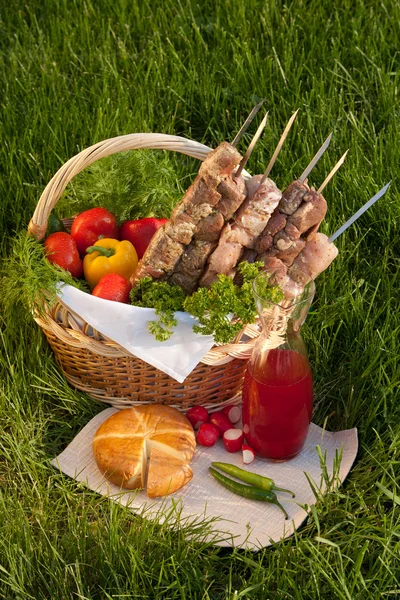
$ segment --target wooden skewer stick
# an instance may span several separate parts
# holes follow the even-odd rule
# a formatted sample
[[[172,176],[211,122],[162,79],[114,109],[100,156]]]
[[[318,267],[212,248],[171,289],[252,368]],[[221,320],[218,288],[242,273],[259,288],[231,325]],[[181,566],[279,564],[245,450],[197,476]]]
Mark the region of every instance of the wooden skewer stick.
[[[349,219],[329,238],[329,242],[333,242],[340,235],[350,226],[354,223],[356,219],[360,216],[374,204],[378,200],[384,195],[390,186],[391,182],[389,182],[366,203]]]
[[[276,148],[272,157],[260,182],[260,185],[264,183],[273,167],[276,160],[282,147],[291,128],[297,116],[299,109],[291,116],[291,117],[285,128],[283,133]]]
[[[303,183],[322,156],[329,146],[332,138],[333,133],[332,131],[325,141],[306,168],[301,175],[299,179],[299,183]]]
[[[247,150],[244,156],[241,161],[237,170],[234,174],[235,177],[239,177],[245,166],[255,146],[265,127],[267,122],[268,116],[268,111],[260,124]]]
[[[323,190],[332,178],[334,175],[344,162],[347,154],[349,150],[347,150],[330,172],[322,184],[317,191],[317,193],[322,193]]]
[[[239,131],[236,135],[231,145],[235,147],[236,147],[238,143],[248,128],[255,116],[257,114],[265,100],[265,98],[264,98],[255,106],[253,108],[246,120]]]

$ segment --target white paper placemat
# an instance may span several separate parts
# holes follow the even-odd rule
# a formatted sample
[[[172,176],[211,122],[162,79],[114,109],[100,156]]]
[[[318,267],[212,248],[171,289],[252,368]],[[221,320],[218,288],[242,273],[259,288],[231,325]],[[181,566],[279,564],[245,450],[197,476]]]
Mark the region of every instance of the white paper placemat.
[[[241,453],[231,454],[225,451],[221,440],[211,448],[197,447],[191,465],[194,475],[189,483],[171,497],[149,500],[144,491],[138,493],[124,492],[104,479],[96,465],[92,449],[93,437],[100,424],[118,409],[110,408],[101,412],[88,423],[61,454],[52,460],[52,464],[67,475],[85,484],[91,489],[139,512],[144,509],[147,519],[158,513],[161,506],[168,510],[181,499],[181,517],[201,516],[223,518],[215,524],[219,532],[226,532],[226,538],[217,545],[244,547],[256,550],[290,536],[301,524],[308,514],[300,505],[311,505],[316,502],[304,472],[319,486],[321,482],[321,468],[316,446],[320,446],[323,453],[327,450],[327,466],[329,474],[333,474],[333,463],[337,449],[343,451],[339,474],[339,478],[343,482],[350,470],[358,450],[357,429],[353,429],[330,433],[311,423],[304,449],[294,459],[284,462],[262,461],[257,459],[245,468],[274,479],[277,486],[291,490],[297,495],[293,501],[287,494],[278,494],[279,499],[289,514],[288,521],[276,505],[241,498],[222,487],[207,471],[212,461],[228,462],[243,467]]]

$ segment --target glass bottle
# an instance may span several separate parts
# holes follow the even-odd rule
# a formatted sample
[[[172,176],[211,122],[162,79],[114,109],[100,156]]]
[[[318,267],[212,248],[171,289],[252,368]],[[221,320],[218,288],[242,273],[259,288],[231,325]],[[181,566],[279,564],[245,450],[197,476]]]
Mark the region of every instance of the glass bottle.
[[[301,289],[291,279],[291,288],[287,288],[285,295],[286,299],[278,303],[263,298],[263,290],[274,281],[273,272],[262,272],[253,281],[253,291],[262,329],[247,366],[242,393],[242,407],[243,429],[246,441],[259,457],[277,460],[286,460],[295,456],[303,447],[311,420],[313,400],[313,386],[311,369],[306,350],[300,331],[312,302],[315,291],[315,284],[309,277],[303,276]]]

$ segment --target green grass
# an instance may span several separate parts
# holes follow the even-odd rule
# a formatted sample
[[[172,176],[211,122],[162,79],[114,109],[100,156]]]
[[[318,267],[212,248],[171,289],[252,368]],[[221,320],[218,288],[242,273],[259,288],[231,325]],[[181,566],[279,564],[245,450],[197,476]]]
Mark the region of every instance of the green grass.
[[[1,251],[5,268],[1,298],[0,479],[0,598],[19,599],[197,598],[202,599],[367,599],[400,597],[400,369],[399,264],[400,214],[398,172],[400,161],[399,1],[301,0],[297,2],[222,0],[213,3],[119,0],[14,0],[0,5],[0,191]],[[316,378],[316,410],[314,421],[333,430],[358,427],[361,451],[344,486],[320,499],[303,527],[289,540],[256,553],[219,549],[201,540],[205,531],[219,524],[184,523],[178,531],[138,518],[55,471],[48,463],[102,406],[69,387],[58,371],[46,341],[18,295],[5,287],[17,284],[7,271],[16,233],[25,230],[42,191],[55,172],[71,156],[97,141],[125,133],[155,131],[183,135],[214,146],[224,139],[232,139],[256,99],[265,97],[270,122],[248,165],[249,172],[262,172],[289,116],[300,106],[300,114],[271,174],[281,189],[300,173],[329,131],[335,131],[331,146],[311,177],[317,186],[342,153],[351,148],[345,164],[325,192],[330,209],[322,230],[329,234],[390,179],[391,191],[338,240],[340,256],[318,280],[316,303],[304,329]],[[64,216],[86,204],[114,203],[135,217],[134,198],[148,199],[149,210],[166,214],[196,171],[196,162],[176,156],[153,153],[133,160],[133,184],[114,175],[131,163],[123,158],[109,159],[81,176],[68,189],[59,209]],[[160,179],[140,180],[142,170],[156,164],[160,157]]]

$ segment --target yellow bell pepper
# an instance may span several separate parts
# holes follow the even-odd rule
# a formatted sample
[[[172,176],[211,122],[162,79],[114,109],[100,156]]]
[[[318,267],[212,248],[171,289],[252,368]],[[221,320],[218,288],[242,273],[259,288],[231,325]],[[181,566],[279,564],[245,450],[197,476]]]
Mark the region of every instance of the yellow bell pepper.
[[[97,240],[94,245],[87,248],[83,263],[84,276],[86,280],[92,288],[96,285],[102,276],[109,273],[117,273],[129,280],[137,268],[138,258],[135,248],[129,241],[119,241],[115,239],[107,238]]]

